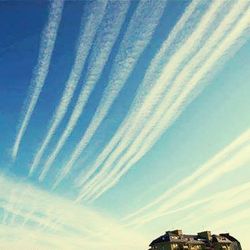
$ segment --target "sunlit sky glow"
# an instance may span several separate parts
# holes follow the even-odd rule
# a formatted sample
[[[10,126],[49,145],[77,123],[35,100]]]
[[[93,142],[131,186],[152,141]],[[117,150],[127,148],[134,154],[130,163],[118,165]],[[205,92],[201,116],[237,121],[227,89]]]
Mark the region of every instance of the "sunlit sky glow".
[[[248,233],[250,218],[250,83],[250,44],[249,40],[250,18],[250,0],[192,1],[142,0],[138,1],[116,0],[71,1],[55,0],[50,2],[42,1],[0,1],[0,73],[1,77],[0,92],[0,249],[46,249],[133,250],[146,249],[152,239],[165,231],[178,228],[187,233],[209,230],[215,233],[229,232],[241,241],[245,250],[250,244]]]

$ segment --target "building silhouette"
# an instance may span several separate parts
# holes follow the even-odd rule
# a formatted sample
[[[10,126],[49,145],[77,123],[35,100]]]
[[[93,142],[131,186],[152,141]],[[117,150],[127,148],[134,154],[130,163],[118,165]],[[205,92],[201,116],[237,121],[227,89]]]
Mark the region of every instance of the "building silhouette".
[[[231,236],[232,235],[226,234],[212,235],[210,231],[201,232],[195,235],[191,235],[183,234],[181,230],[176,230],[172,231],[168,231],[163,235],[151,242],[149,250],[242,250],[241,246],[238,240]]]

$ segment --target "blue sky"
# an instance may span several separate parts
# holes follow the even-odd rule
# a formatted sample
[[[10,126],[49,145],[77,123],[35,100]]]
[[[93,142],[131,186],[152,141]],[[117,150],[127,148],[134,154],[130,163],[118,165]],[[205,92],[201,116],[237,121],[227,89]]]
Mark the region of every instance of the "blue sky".
[[[1,213],[1,247],[16,249],[22,243],[25,249],[39,248],[44,249],[80,249],[84,246],[94,250],[100,247],[107,249],[146,249],[151,239],[169,229],[181,228],[186,232],[193,233],[207,229],[217,233],[228,231],[240,239],[245,247],[250,244],[245,229],[249,226],[250,205],[248,195],[250,187],[250,131],[250,100],[249,68],[250,52],[249,34],[250,6],[249,1],[150,1],[88,1],[66,2],[58,0],[50,2],[0,2],[1,37],[0,42],[0,119]],[[14,229],[15,239],[10,239]]]

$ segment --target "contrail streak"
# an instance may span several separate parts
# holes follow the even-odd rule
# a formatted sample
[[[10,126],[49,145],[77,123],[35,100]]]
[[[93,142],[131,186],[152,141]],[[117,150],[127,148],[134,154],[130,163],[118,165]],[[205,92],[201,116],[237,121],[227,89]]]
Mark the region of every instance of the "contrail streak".
[[[110,78],[108,85],[105,90],[95,114],[91,121],[89,126],[73,152],[69,160],[63,168],[58,176],[54,185],[54,188],[61,182],[70,171],[74,164],[90,141],[99,126],[107,114],[112,104],[118,95],[128,78],[140,56],[150,41],[157,25],[163,13],[167,1],[154,1],[140,1],[130,22],[128,28],[122,41],[117,55],[112,66]]]
[[[145,110],[148,112],[160,113],[154,110],[154,102],[160,100],[164,97],[165,88],[171,84],[173,78],[179,70],[180,65],[185,62],[185,58],[196,49],[199,45],[214,19],[214,17],[219,9],[220,5],[213,5],[210,9],[204,16],[198,27],[190,36],[180,49],[173,55],[169,62],[165,67],[162,75],[158,79],[152,89],[143,101],[139,102],[140,108],[134,115],[131,111],[132,116],[131,120],[135,130],[128,134],[121,142],[121,146],[112,152],[114,157],[110,156],[103,168],[97,175],[95,179],[95,183],[82,193],[81,196],[90,195],[89,190],[90,188],[94,192],[93,188],[98,182],[100,183],[105,170],[111,169],[115,160],[121,155],[122,151],[125,150],[127,145],[133,141],[133,145],[131,145],[131,152],[142,143],[145,137],[138,141],[135,136],[141,135],[140,131],[147,131],[147,129],[151,130],[155,125],[158,120],[155,118],[150,120],[149,118],[145,119]],[[183,87],[183,82],[187,81],[189,76],[194,72],[195,68],[206,55],[210,52],[213,47],[224,34],[219,33],[222,35],[209,40],[205,49],[203,47],[189,62],[186,66],[183,65],[184,69],[179,72],[176,80],[175,80],[165,98],[168,101],[163,103],[156,109],[161,110],[166,110],[168,106],[172,103],[178,94],[178,93]],[[137,120],[139,124],[139,130],[136,130],[137,124]],[[123,158],[130,157],[125,154]],[[125,144],[122,148],[122,145],[125,140]]]
[[[85,64],[86,59],[92,45],[96,32],[103,17],[105,12],[107,1],[103,1],[99,0],[94,2],[89,14],[88,18],[86,23],[82,24],[82,28],[80,31],[80,35],[76,52],[75,60],[68,79],[62,96],[59,105],[58,105],[51,121],[51,124],[45,137],[42,143],[35,156],[30,168],[29,175],[33,173],[37,167],[46,148],[55,132],[65,115],[76,88],[80,79],[83,68]]]
[[[210,184],[226,173],[233,171],[247,163],[250,159],[250,128],[244,133],[242,134],[234,141],[217,154],[211,159],[199,168],[190,176],[186,178],[180,182],[174,187],[170,189],[162,195],[157,199],[141,209],[125,218],[126,221],[134,218],[131,224],[136,224],[140,223],[143,224],[161,216],[171,207],[178,205],[178,203],[188,199],[199,190],[204,187]],[[149,212],[149,214],[143,216],[143,212],[151,208],[158,205],[156,209],[154,210],[154,214]],[[177,192],[180,188],[182,186],[181,192]],[[176,195],[172,197],[173,191]]]
[[[151,121],[155,121],[156,127],[151,131],[142,131],[140,135],[137,136],[137,139],[129,149],[131,158],[123,156],[123,158],[120,163],[120,166],[116,165],[117,169],[116,169],[110,174],[110,178],[105,178],[107,185],[104,189],[103,186],[100,194],[99,192],[94,198],[97,198],[102,193],[117,183],[123,174],[124,174],[150,149],[162,134],[172,123],[181,113],[190,102],[198,93],[190,97],[190,93],[195,90],[196,87],[204,87],[200,82],[211,74],[215,66],[218,66],[218,62],[225,58],[230,50],[233,50],[233,47],[237,45],[238,42],[242,42],[240,39],[245,33],[248,28],[249,30],[250,18],[249,17],[250,11],[249,9],[244,15],[237,23],[237,24],[229,34],[225,38],[221,44],[214,50],[205,64],[201,68],[198,72],[196,72],[181,94],[178,97],[164,117],[165,112],[161,113],[160,108],[154,115]],[[145,139],[142,144],[137,143],[136,141],[140,141],[140,137]],[[132,148],[137,146],[138,148],[135,150]],[[167,98],[163,103],[163,104],[167,102]],[[113,177],[117,174],[117,175],[114,179]],[[119,173],[119,167],[121,171]],[[111,178],[112,180],[110,183]]]
[[[151,209],[170,197],[170,196],[180,188],[184,189],[185,186],[187,186],[204,174],[215,167],[216,166],[221,162],[225,161],[229,156],[233,154],[240,148],[250,141],[250,129],[248,129],[248,130],[231,143],[223,149],[212,158],[195,171],[193,174],[179,182],[173,187],[168,190],[163,194],[152,202],[148,204],[134,213],[131,214],[125,218],[123,219],[126,220],[131,219],[146,211],[147,210]]]
[[[214,216],[224,213],[233,209],[237,207],[237,210],[239,210],[239,206],[245,206],[249,202],[250,198],[248,194],[250,190],[249,187],[250,187],[249,182],[237,186],[220,192],[214,193],[209,197],[196,201],[194,196],[194,199],[188,200],[188,204],[185,206],[178,206],[179,208],[172,210],[167,211],[160,216],[166,216],[170,214],[177,213],[180,211],[185,210],[190,216],[176,220],[176,224],[179,225],[189,223],[190,228],[194,225],[201,224],[201,222],[203,226],[205,221],[209,221],[209,224],[214,226],[218,220],[218,218],[214,219]],[[197,207],[197,210],[192,208]],[[197,205],[201,205],[198,208]],[[138,225],[139,227],[142,225]]]
[[[48,21],[42,33],[39,52],[37,65],[33,71],[33,76],[31,81],[31,85],[28,96],[26,102],[24,106],[23,116],[20,123],[14,145],[12,149],[12,157],[15,161],[19,149],[22,138],[26,130],[33,112],[46,79],[49,69],[51,59],[56,39],[57,33],[61,18],[64,4],[63,0],[55,0],[51,2],[49,13]]]
[[[230,214],[229,218],[225,218],[225,217],[219,220],[217,220],[213,226],[216,230],[221,229],[221,227],[226,225],[228,228],[228,225],[231,225],[240,221],[249,221],[250,217],[250,207],[242,209],[239,211],[240,210],[235,211],[231,214]]]
[[[214,194],[208,197],[198,200],[192,201],[186,205],[179,207],[175,209],[165,211],[165,212],[160,214],[159,217],[161,217],[172,214],[187,210],[192,208],[192,211],[194,211],[193,208],[199,206],[197,205],[210,204],[214,205],[213,204],[213,202],[216,202],[221,200],[226,201],[226,204],[220,204],[220,206],[216,206],[216,205],[213,207],[216,207],[216,212],[221,211],[225,211],[226,209],[230,209],[237,206],[242,204],[250,199],[246,194],[248,194],[250,190],[250,182],[249,182],[233,187],[225,191],[222,191]],[[127,223],[126,226],[129,226],[134,225],[133,220],[132,223]],[[213,209],[210,213],[214,213]]]
[[[90,61],[90,65],[87,73],[86,82],[82,87],[81,91],[76,104],[69,120],[66,127],[55,148],[48,158],[45,164],[39,179],[41,182],[45,177],[56,157],[62,148],[75,127],[91,93],[100,77],[104,67],[107,62],[113,46],[115,42],[120,31],[121,27],[126,15],[130,3],[129,1],[119,2],[118,1],[108,5],[107,14],[104,19],[97,35],[96,42],[91,55]]]
[[[17,191],[15,187],[10,191],[10,196],[9,201],[11,201],[4,206],[2,207],[4,208],[3,211],[3,217],[1,223],[2,224],[6,224],[6,225],[10,223],[10,218],[14,218],[12,217],[16,214],[12,212],[9,211],[14,210],[15,210],[15,206],[14,202],[15,192]]]
[[[123,174],[125,174],[133,164],[137,161],[151,148],[161,135],[181,113],[194,96],[193,92],[197,86],[199,87],[203,87],[202,83],[206,76],[212,72],[215,66],[218,66],[219,60],[223,59],[228,51],[232,49],[244,33],[249,26],[248,20],[247,19],[249,14],[247,11],[244,16],[237,22],[237,26],[231,31],[229,33],[222,42],[209,56],[207,61],[202,66],[200,70],[193,75],[190,81],[186,84],[185,88],[179,96],[172,96],[173,100],[176,99],[175,103],[170,106],[170,110],[164,105],[171,101],[168,95],[163,99],[162,104],[164,108],[160,109],[160,108],[153,114],[152,123],[148,121],[146,126],[137,137],[127,152],[128,156],[123,155],[119,163],[116,163],[116,168],[110,173],[109,178],[105,177],[106,187],[103,183],[103,189],[93,198],[97,198],[100,194],[104,192],[109,188],[116,184]],[[241,14],[242,13],[237,11],[240,5],[237,5],[237,8],[232,10],[233,13]],[[216,34],[220,34],[221,30],[219,25]],[[241,5],[241,11],[247,6]],[[204,51],[200,50],[200,54],[203,55]],[[231,24],[230,23],[230,18],[225,19]],[[195,62],[195,57],[199,56],[199,53],[193,58]],[[191,99],[189,98],[191,93]],[[193,63],[191,59],[191,64]],[[233,22],[231,22],[232,26]],[[223,28],[223,21],[222,26]]]
[[[77,186],[83,185],[94,173],[102,164],[107,157],[110,154],[121,138],[124,138],[124,133],[128,131],[134,123],[137,118],[134,114],[138,114],[139,103],[142,103],[146,91],[158,76],[158,73],[168,59],[169,52],[173,46],[172,44],[176,39],[183,31],[186,26],[187,22],[192,23],[190,19],[194,16],[194,12],[197,7],[201,1],[199,0],[194,0],[188,7],[184,14],[182,16],[173,29],[157,54],[152,60],[143,80],[142,84],[140,85],[136,95],[135,100],[132,105],[133,109],[130,112],[129,118],[127,118],[123,121],[118,130],[112,138],[111,140],[98,157],[94,164],[88,169],[83,171],[78,178],[76,182]],[[131,114],[133,111],[133,115]],[[175,44],[176,47],[176,41]]]
[[[240,222],[244,215],[235,217],[235,220],[231,220],[228,224],[228,218],[234,217],[234,213],[228,214],[229,211],[237,207],[237,211],[245,211],[241,208],[246,206],[249,202],[250,198],[248,194],[250,190],[249,189],[249,182],[242,185],[231,188],[225,192],[215,193],[215,199],[211,199],[206,205],[201,208],[199,206],[199,212],[194,210],[190,211],[191,216],[187,219],[188,218],[181,219],[181,221],[177,220],[177,224],[189,223],[189,226],[196,225],[206,225],[208,220],[210,225],[213,225],[213,229],[219,229],[218,226],[222,226],[216,215],[220,215],[223,213],[227,212],[227,216],[226,215],[227,220],[222,220],[227,226],[232,224],[231,222]],[[191,203],[190,201],[190,205],[192,205]],[[249,213],[248,216],[249,218]]]

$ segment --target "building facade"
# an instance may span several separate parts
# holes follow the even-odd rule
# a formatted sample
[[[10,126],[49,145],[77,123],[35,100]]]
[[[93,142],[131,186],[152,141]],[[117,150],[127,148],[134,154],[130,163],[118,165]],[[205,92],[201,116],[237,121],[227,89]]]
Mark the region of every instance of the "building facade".
[[[226,234],[212,235],[210,231],[201,232],[196,235],[191,235],[183,234],[181,230],[176,230],[172,231],[168,231],[163,235],[151,242],[149,250],[242,250],[241,246],[238,240],[231,236],[232,235]]]

